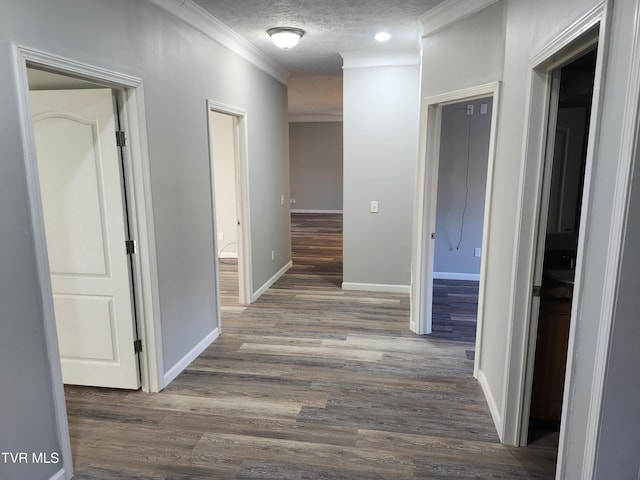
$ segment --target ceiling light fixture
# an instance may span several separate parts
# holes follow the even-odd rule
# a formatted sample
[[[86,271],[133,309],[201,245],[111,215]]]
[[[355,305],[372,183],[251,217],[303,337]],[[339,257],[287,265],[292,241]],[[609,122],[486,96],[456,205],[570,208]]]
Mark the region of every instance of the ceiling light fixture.
[[[379,32],[381,33],[377,33],[374,37],[378,42],[384,42],[388,41],[391,37],[391,35],[389,33],[385,32]]]
[[[290,27],[277,27],[267,30],[267,32],[276,46],[283,49],[288,49],[294,47],[305,33],[302,29]]]

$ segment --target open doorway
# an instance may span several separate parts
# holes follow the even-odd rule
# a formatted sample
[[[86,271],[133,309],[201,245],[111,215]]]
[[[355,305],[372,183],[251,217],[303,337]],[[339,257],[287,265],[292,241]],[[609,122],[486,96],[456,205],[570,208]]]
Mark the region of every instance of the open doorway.
[[[156,392],[164,387],[154,230],[150,191],[148,187],[149,165],[145,142],[146,130],[141,111],[141,79],[16,45],[15,52],[19,104],[32,223],[35,241],[38,278],[42,297],[34,300],[43,306],[44,329],[51,379],[51,391],[64,472],[70,478],[73,470],[61,355],[80,349],[90,357],[101,356],[104,365],[119,363],[120,355],[135,353],[136,359],[128,370],[134,382],[126,387]],[[111,275],[110,255],[128,258],[121,273],[126,278],[122,305],[134,312],[138,322],[127,327],[131,332],[137,332],[140,342],[122,342],[113,328],[113,312],[100,303],[100,293],[86,294],[84,300],[96,300],[93,305],[81,301],[80,308],[71,307],[67,292],[54,293],[54,275],[65,277],[63,266],[73,264],[79,270],[101,280]],[[126,240],[112,248],[102,248],[103,256],[91,252],[91,262],[77,261],[78,237],[65,246],[69,227],[87,229],[87,223],[78,226],[78,218],[60,217],[75,190],[92,189],[95,196],[85,205],[71,205],[72,209],[98,208],[100,228],[95,223],[82,236],[83,248],[95,242],[86,240],[91,237],[98,242],[109,243],[104,224],[108,210],[121,220],[120,229],[127,232]],[[66,99],[59,105],[51,107],[32,100],[32,90],[100,91],[105,114],[114,120],[97,121],[92,115],[67,108],[71,102]],[[100,311],[103,315],[94,315],[90,320],[101,320],[102,333],[111,337],[111,344],[60,345],[70,327],[58,325],[58,320],[70,309],[82,313]],[[84,143],[73,141],[61,147],[71,149],[69,158],[47,158],[48,150],[66,129],[84,135]],[[97,144],[103,141],[115,146],[119,138],[120,154],[103,159]],[[93,385],[104,384],[105,375],[88,372],[86,376]],[[93,325],[85,325],[79,334],[89,334],[90,341],[96,340]],[[107,179],[100,162],[108,162],[111,178]],[[38,150],[43,154],[39,156],[51,165],[39,165]],[[90,102],[82,100],[75,105],[81,109]],[[49,188],[60,189],[58,199],[55,192],[44,192]],[[111,132],[101,132],[101,125],[108,125]],[[107,268],[100,274],[100,260]],[[115,124],[125,133],[116,134]],[[41,131],[46,134],[39,147]],[[86,220],[87,211],[82,211],[80,216]],[[107,375],[107,386],[115,386],[111,382]],[[92,283],[93,278],[86,278],[84,283]],[[127,248],[135,252],[127,255]]]
[[[220,323],[224,314],[232,311],[242,305],[252,303],[249,253],[248,212],[247,214],[246,160],[244,142],[245,115],[242,111],[208,102],[208,115],[211,179],[213,196],[212,200],[215,232],[214,240],[216,259],[216,279],[218,315]]]
[[[313,275],[319,286],[342,287],[343,276],[343,123],[331,117],[330,121],[290,121],[289,126],[291,233],[291,240],[293,271],[307,275]]]
[[[551,72],[552,82],[546,150],[535,270],[536,282],[530,322],[538,327],[532,331],[531,344],[533,364],[527,443],[550,437],[556,442],[559,435],[568,351],[575,274],[578,257],[578,247],[592,105],[597,57],[597,44],[592,49]]]
[[[492,97],[445,105],[442,109],[434,249],[432,316],[432,337],[475,343],[480,274],[487,172],[492,114]]]
[[[65,384],[135,389],[140,387],[139,344],[138,326],[134,301],[134,285],[132,257],[135,253],[130,225],[124,162],[116,134],[119,130],[118,107],[118,91],[87,81],[30,68],[28,72],[30,99],[41,198],[61,366]]]
[[[416,191],[416,201],[411,294],[410,329],[419,335],[432,334],[434,311],[434,280],[435,262],[439,172],[441,160],[443,112],[450,105],[453,112],[457,112],[455,105],[464,106],[462,113],[467,114],[467,105],[473,105],[473,111],[478,114],[486,108],[483,118],[489,119],[488,139],[482,128],[479,137],[487,148],[484,152],[478,151],[478,157],[484,162],[486,175],[485,185],[478,194],[484,199],[484,206],[478,213],[481,217],[481,244],[475,244],[476,239],[471,239],[470,254],[473,259],[479,253],[479,274],[477,288],[477,309],[475,303],[475,291],[472,297],[472,307],[478,314],[473,318],[475,325],[471,330],[475,336],[475,352],[481,344],[484,290],[486,271],[486,255],[481,251],[488,243],[488,230],[494,166],[494,151],[499,95],[499,83],[491,83],[423,99],[422,105],[421,136]],[[446,243],[446,233],[444,249],[451,248],[450,252],[465,254],[459,250],[461,229],[464,240],[465,226],[462,221],[465,199],[468,207],[469,199],[467,192],[467,153],[471,144],[465,141],[462,145],[467,147],[467,152],[462,148],[463,181],[462,190],[458,187],[455,192],[462,195],[462,212],[457,212],[457,234],[450,235],[452,241]],[[474,377],[478,374],[478,360],[470,349],[469,357],[474,356]],[[470,123],[467,118],[467,119],[465,137],[469,137]],[[465,122],[461,122],[464,131]]]

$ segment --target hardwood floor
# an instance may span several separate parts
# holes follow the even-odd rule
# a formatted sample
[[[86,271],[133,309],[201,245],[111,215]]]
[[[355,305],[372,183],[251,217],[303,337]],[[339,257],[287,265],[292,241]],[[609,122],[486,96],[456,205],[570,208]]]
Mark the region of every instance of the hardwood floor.
[[[294,267],[252,306],[238,305],[235,265],[230,260],[221,260],[223,334],[165,390],[158,394],[80,387],[66,387],[76,479],[198,479],[345,479],[553,479],[556,447],[543,443],[520,449],[500,445],[481,389],[472,377],[473,363],[467,357],[468,343],[416,336],[408,331],[408,296],[341,291],[341,222],[331,217],[302,218],[295,215],[292,225]]]
[[[465,342],[475,344],[476,333],[478,300],[479,282],[473,281],[434,279],[433,283],[432,324],[432,337]],[[469,351],[473,354],[473,349]]]

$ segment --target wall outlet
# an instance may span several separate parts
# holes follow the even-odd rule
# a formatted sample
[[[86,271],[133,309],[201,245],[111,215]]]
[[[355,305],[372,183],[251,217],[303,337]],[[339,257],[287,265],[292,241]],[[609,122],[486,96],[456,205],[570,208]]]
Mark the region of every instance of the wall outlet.
[[[218,241],[223,241],[224,239],[224,233],[222,232],[218,232]]]
[[[276,251],[272,250],[271,255],[271,260],[274,261],[275,261],[275,252]]]
[[[290,198],[290,204],[294,204],[296,203],[296,199],[294,198]]]
[[[379,211],[379,202],[377,201],[371,201],[370,208],[370,213],[378,213]]]
[[[480,107],[480,114],[482,115],[486,115],[488,112],[488,104],[481,104]]]
[[[474,248],[474,257],[481,257],[482,248]]]
[[[467,111],[467,115],[474,115],[474,105],[472,104],[466,106]]]

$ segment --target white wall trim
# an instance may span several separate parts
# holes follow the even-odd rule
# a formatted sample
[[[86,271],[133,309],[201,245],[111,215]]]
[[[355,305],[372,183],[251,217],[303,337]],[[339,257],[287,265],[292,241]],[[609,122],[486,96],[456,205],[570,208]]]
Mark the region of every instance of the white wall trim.
[[[254,302],[265,292],[280,278],[293,266],[293,262],[290,261],[282,267],[277,273],[266,282],[257,290],[253,293],[252,298],[252,303]]]
[[[391,50],[382,52],[376,51],[363,51],[339,52],[343,59],[343,69],[378,67],[403,66],[412,66],[420,64],[420,52],[416,49],[408,49],[404,50]]]
[[[218,253],[218,258],[221,259],[238,259],[238,253],[236,252],[226,252],[222,251]]]
[[[142,390],[148,392],[159,392],[163,387],[160,382],[164,368],[160,301],[154,220],[151,192],[151,182],[144,96],[144,87],[140,79],[136,86],[132,85],[123,92],[125,114],[122,119],[124,127],[128,132],[129,147],[122,150],[130,161],[126,161],[130,180],[128,186],[133,206],[132,211],[131,228],[140,248],[132,260],[135,266],[135,284],[138,288],[138,310],[141,326],[140,334],[144,347],[140,357],[142,364]]]
[[[433,105],[444,106],[465,101],[469,101],[489,97],[494,94],[495,89],[499,87],[499,81],[486,84],[467,88],[441,94],[425,98],[424,101],[429,105]]]
[[[209,346],[219,337],[220,332],[219,328],[216,328],[211,332],[164,374],[164,386],[166,387],[196,359]]]
[[[246,110],[219,102],[207,100],[207,117],[208,141],[211,141],[211,127],[209,123],[210,112],[214,111],[236,117],[237,148],[235,165],[237,206],[240,225],[238,237],[238,252],[234,258],[238,258],[238,266],[239,304],[249,304],[253,302],[251,295],[253,272],[252,268],[250,206],[248,150],[248,115]],[[219,285],[219,275],[218,266],[216,261],[215,271],[218,312],[218,326],[221,326],[221,319]],[[211,192],[214,193],[213,174],[213,160],[210,149],[210,161]],[[218,252],[216,224],[214,220],[214,250]],[[212,194],[212,210],[215,214],[215,199]]]
[[[72,474],[67,475],[67,473],[64,468],[62,468],[52,476],[51,476],[49,480],[71,480],[73,476]]]
[[[468,17],[497,2],[499,0],[475,0],[471,2],[467,0],[448,0],[431,9],[418,18],[422,25],[423,37],[430,36],[447,27]]]
[[[72,456],[63,382],[52,295],[46,295],[52,292],[52,287],[48,259],[44,219],[39,182],[37,160],[35,146],[35,138],[31,116],[28,79],[26,68],[26,61],[32,57],[29,49],[14,45],[14,52],[16,83],[16,89],[22,134],[22,145],[25,158],[25,166],[31,214],[31,222],[34,234],[38,278],[42,294],[40,299],[43,309],[45,339],[51,379],[54,411],[61,451],[62,471],[73,473]],[[34,52],[34,56],[38,56],[39,52]]]
[[[172,14],[207,36],[240,56],[282,83],[286,85],[289,73],[280,65],[219,20],[190,0],[147,0],[152,4]]]
[[[320,123],[339,122],[343,122],[343,113],[337,114],[293,114],[289,115],[288,119],[289,123]]]
[[[585,446],[583,478],[595,478],[598,441],[602,411],[609,353],[613,328],[614,314],[616,306],[618,281],[621,265],[628,212],[634,166],[633,162],[640,145],[640,139],[638,130],[640,122],[640,32],[636,27],[631,48],[631,70],[629,76],[622,125],[622,133],[620,153],[620,168],[618,169],[613,201],[612,218],[612,227],[610,231],[608,258],[613,260],[607,263],[604,279],[605,289],[603,293],[603,302],[600,318],[598,341],[595,352],[595,363]],[[636,2],[634,25],[638,25],[640,21],[640,3]]]
[[[342,282],[342,290],[357,291],[384,292],[391,293],[397,293],[410,294],[410,285],[377,284],[346,282]]]
[[[584,34],[597,25],[601,20],[604,14],[605,8],[605,3],[600,3],[573,23],[561,34],[553,39],[530,58],[529,63],[533,68],[551,70],[555,68],[554,64],[563,63],[565,59],[559,54],[565,49],[569,47]],[[575,56],[576,52],[575,48],[571,50],[570,55]],[[583,48],[587,48],[591,45],[587,41]],[[597,36],[593,41],[597,41]]]
[[[289,211],[293,214],[342,214],[344,210],[326,210],[306,209],[292,209]]]
[[[485,375],[483,371],[480,371],[477,376],[477,379],[483,391],[486,400],[495,426],[498,433],[502,431],[503,419],[500,414],[500,411],[493,395],[493,393],[489,386]]]
[[[476,281],[480,281],[480,274],[465,273],[443,272],[433,272],[433,279],[455,280]]]

